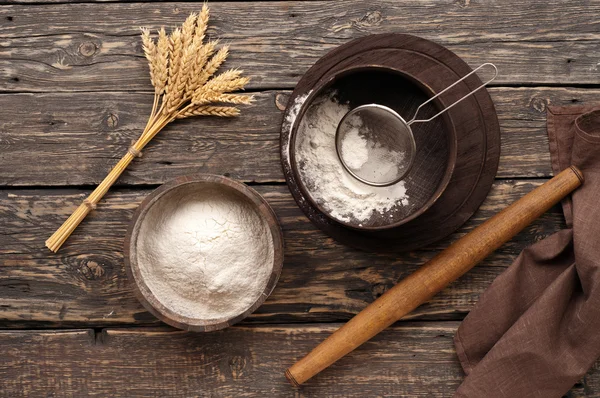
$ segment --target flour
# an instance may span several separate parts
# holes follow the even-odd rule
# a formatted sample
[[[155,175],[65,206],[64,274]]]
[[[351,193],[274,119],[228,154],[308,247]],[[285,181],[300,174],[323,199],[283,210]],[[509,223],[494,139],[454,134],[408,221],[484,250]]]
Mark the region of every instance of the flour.
[[[362,124],[362,121],[358,115],[352,115],[343,122],[347,130],[341,142],[341,156],[349,169],[362,178],[372,182],[384,182],[397,180],[399,176],[399,166],[402,166],[406,153],[393,150],[385,147],[378,142],[373,141],[370,129]]]
[[[353,170],[358,170],[362,168],[369,159],[369,149],[367,144],[367,140],[360,136],[360,128],[357,126],[352,126],[344,138],[341,145],[341,150],[342,156],[347,166]]]
[[[295,98],[293,102],[288,108],[285,116],[282,123],[282,134],[289,134],[294,124],[300,110],[302,106],[308,97],[312,92],[311,90],[303,95],[302,95]],[[282,143],[284,147],[282,153],[282,159],[285,163],[290,161],[290,142],[291,141],[287,140]]]
[[[384,214],[397,206],[409,206],[409,200],[404,181],[385,187],[373,187],[359,181],[350,175],[343,167],[337,155],[335,147],[335,135],[338,124],[346,113],[350,110],[349,105],[341,104],[337,101],[335,93],[328,93],[316,98],[300,122],[297,133],[295,154],[300,177],[314,200],[336,219],[345,222],[367,222],[374,214]],[[357,120],[356,131],[351,131],[352,136],[342,141],[342,152],[354,154],[343,158],[352,169],[365,165],[374,148],[369,148],[366,140],[359,135],[359,125]],[[374,164],[378,167],[392,167],[391,163],[402,160],[404,153],[386,153],[381,156],[391,156],[396,158],[383,158],[381,164]],[[391,169],[383,172],[396,172]]]
[[[167,194],[149,210],[141,226],[138,239],[137,258],[141,273],[149,289],[164,306],[180,315],[197,319],[209,320],[229,318],[239,315],[253,305],[265,289],[271,273],[274,256],[273,242],[268,225],[260,216],[247,198],[229,188],[224,188],[215,184],[206,183],[201,185],[186,185]]]
[[[295,121],[302,106],[308,97],[312,93],[312,89],[303,95],[296,97],[293,103],[289,109],[286,116],[284,120],[284,127],[288,129],[292,126]]]

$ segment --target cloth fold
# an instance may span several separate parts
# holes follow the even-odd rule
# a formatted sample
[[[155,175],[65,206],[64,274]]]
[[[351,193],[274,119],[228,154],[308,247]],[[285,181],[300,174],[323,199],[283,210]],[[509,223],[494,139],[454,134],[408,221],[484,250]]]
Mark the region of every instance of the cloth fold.
[[[563,210],[568,228],[560,231],[526,248],[509,268],[492,283],[460,326],[455,336],[456,352],[467,376],[457,391],[454,397],[485,398],[504,397],[561,397],[578,381],[600,356],[600,204],[600,106],[592,107],[573,106],[569,107],[548,107],[548,131],[553,170],[555,174],[573,164],[582,170],[586,182],[569,198],[563,201]]]

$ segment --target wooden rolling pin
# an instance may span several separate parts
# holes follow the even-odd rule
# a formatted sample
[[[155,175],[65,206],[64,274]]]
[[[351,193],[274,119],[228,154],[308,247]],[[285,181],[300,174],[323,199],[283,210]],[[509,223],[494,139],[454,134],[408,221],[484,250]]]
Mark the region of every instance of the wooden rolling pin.
[[[428,300],[452,282],[464,274],[583,183],[583,175],[575,166],[571,166],[541,186],[537,188],[497,214],[451,245],[412,274],[405,278],[358,314],[319,345],[311,352],[287,370],[285,375],[293,385],[298,386],[317,374]]]

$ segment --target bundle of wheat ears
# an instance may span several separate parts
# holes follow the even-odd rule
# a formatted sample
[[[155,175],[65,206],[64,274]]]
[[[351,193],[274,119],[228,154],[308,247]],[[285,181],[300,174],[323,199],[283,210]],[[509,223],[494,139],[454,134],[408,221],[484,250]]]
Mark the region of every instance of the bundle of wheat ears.
[[[100,184],[83,202],[55,233],[44,243],[53,252],[57,251],[80,223],[96,205],[133,159],[141,154],[142,150],[159,131],[172,121],[192,116],[212,116],[231,117],[239,114],[239,109],[225,104],[250,104],[253,96],[231,93],[243,89],[249,80],[240,70],[229,70],[219,74],[215,74],[228,56],[228,45],[217,49],[217,41],[204,41],[209,18],[209,9],[205,3],[199,14],[192,13],[185,21],[181,28],[174,29],[169,36],[162,27],[158,32],[158,37],[155,42],[147,29],[142,29],[143,48],[149,64],[151,82],[154,87],[154,102],[147,125],[139,138]]]

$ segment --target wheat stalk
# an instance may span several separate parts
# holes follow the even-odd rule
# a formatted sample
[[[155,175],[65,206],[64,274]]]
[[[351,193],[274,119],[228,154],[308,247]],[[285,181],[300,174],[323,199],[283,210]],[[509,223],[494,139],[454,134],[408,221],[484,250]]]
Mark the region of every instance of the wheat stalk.
[[[239,109],[233,106],[225,106],[221,104],[249,104],[253,102],[253,96],[233,93],[245,87],[249,80],[240,70],[231,70],[215,75],[229,54],[229,46],[224,46],[217,50],[217,41],[204,42],[210,14],[206,2],[198,14],[192,13],[179,28],[173,30],[169,36],[162,27],[158,32],[156,41],[152,38],[149,30],[143,28],[141,35],[144,54],[148,62],[151,82],[154,87],[154,101],[147,124],[138,140],[134,143],[107,176],[47,241],[46,245],[51,251],[56,252],[81,222],[93,209],[135,157],[140,155],[144,147],[168,124],[174,120],[195,116],[207,116],[230,117],[239,115]]]

